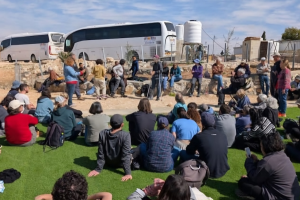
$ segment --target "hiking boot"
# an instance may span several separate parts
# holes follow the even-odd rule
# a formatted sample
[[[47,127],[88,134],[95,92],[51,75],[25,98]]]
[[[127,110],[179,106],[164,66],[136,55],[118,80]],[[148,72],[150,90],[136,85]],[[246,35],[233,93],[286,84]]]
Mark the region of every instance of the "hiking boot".
[[[193,95],[194,94],[189,94],[189,97],[192,97]]]
[[[113,98],[115,98],[117,97],[113,94],[111,94],[112,99]]]
[[[251,200],[255,200],[255,198],[250,196],[249,196],[243,192],[239,189],[237,189],[236,188],[235,193],[239,198],[244,199]]]
[[[197,97],[200,97],[200,94],[198,94]]]
[[[78,97],[78,100],[84,101],[85,99],[82,97]]]
[[[156,101],[160,101],[160,98],[157,98]]]
[[[121,94],[121,95],[122,98],[126,98],[128,96],[124,94]]]

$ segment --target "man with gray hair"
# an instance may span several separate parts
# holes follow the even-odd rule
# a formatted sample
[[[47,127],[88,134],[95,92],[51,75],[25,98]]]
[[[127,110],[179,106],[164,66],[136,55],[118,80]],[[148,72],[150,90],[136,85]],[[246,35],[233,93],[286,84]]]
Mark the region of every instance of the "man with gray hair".
[[[300,98],[300,76],[298,75],[294,78],[296,79],[292,82],[291,83],[291,88],[288,92],[288,98],[289,100],[293,100],[295,99],[294,95],[297,95],[298,98]]]
[[[263,94],[259,94],[257,98],[257,103],[251,105],[251,108],[255,108],[262,111],[267,107],[267,103],[266,103],[268,98],[267,95]]]
[[[251,74],[251,72],[249,66],[246,62],[245,60],[242,60],[241,64],[237,67],[235,68],[234,72],[231,73],[235,76],[236,76],[239,69],[243,69],[245,70],[244,74],[245,78],[249,78]]]
[[[246,69],[241,68],[237,70],[237,74],[233,74],[235,75],[231,77],[231,83],[229,87],[225,89],[220,90],[218,101],[218,104],[219,106],[225,103],[225,94],[236,94],[237,91],[246,85],[245,70]]]
[[[269,78],[271,70],[270,66],[267,62],[266,64],[266,58],[264,57],[261,58],[261,63],[257,65],[257,74],[259,74],[261,89],[262,89],[262,93],[268,96],[269,92],[270,84],[270,80]]]

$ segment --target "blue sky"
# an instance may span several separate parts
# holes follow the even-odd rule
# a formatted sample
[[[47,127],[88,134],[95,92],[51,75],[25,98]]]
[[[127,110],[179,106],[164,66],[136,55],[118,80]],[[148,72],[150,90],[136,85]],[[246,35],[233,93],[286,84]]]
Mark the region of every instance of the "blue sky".
[[[33,0],[29,1],[21,0],[0,0],[0,40],[4,37],[11,34],[26,32],[37,32],[52,31],[66,33],[81,27],[91,25],[113,23],[165,20],[171,21],[175,25],[192,19],[201,20],[204,29],[209,35],[218,37],[216,42],[224,47],[224,40],[223,36],[235,27],[235,39],[230,46],[239,46],[246,36],[261,36],[264,30],[266,31],[267,39],[279,40],[286,27],[294,26],[300,28],[300,1],[298,0],[204,0],[154,0],[150,1],[126,0],[53,0],[49,1],[43,0]],[[204,32],[202,35],[202,42],[210,45],[212,50],[212,41]],[[221,49],[215,45],[216,53],[220,53]]]

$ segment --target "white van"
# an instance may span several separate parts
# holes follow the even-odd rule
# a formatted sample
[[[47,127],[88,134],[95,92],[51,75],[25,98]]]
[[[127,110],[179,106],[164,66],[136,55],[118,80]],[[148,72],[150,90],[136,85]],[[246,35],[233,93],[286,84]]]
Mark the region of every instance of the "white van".
[[[1,60],[11,62],[15,60],[25,61],[29,61],[36,62],[40,59],[41,60],[52,59],[56,59],[59,52],[63,51],[63,47],[64,43],[60,42],[62,37],[63,37],[63,33],[51,32],[46,32],[42,33],[26,33],[11,35],[5,38],[1,43]]]

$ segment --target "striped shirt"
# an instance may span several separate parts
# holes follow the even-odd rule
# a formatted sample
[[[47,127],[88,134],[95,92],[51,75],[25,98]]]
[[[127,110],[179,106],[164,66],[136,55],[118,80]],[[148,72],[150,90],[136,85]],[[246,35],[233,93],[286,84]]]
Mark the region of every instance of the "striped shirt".
[[[265,117],[262,117],[261,122],[262,120],[262,124],[261,125],[257,125],[252,129],[248,132],[243,132],[244,141],[245,140],[249,140],[253,138],[259,138],[265,135],[275,132],[276,130],[275,126],[270,122],[270,120]]]

